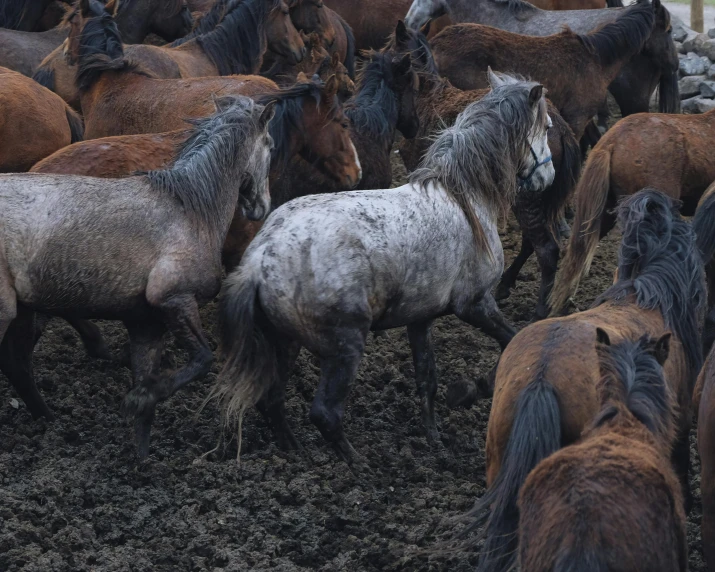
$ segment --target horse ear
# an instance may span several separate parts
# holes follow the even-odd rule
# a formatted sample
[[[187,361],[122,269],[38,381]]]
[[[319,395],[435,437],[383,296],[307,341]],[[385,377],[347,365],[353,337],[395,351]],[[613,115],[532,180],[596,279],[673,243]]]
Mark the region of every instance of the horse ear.
[[[312,49],[316,49],[320,47],[322,43],[321,39],[319,34],[315,32],[312,32],[309,37],[309,38],[308,42]]]
[[[90,0],[80,0],[79,7],[80,7],[81,15],[84,17],[89,17],[90,15]]]
[[[402,20],[398,20],[395,33],[397,47],[398,46],[406,47],[409,40],[409,33],[405,24]]]
[[[502,78],[493,72],[490,66],[488,66],[487,75],[488,75],[488,79],[491,89],[494,89],[505,84]]]
[[[610,338],[606,331],[600,328],[596,328],[596,336],[597,344],[606,346],[610,346],[611,344]]]
[[[305,73],[305,72],[300,71],[297,75],[296,79],[296,83],[309,83],[309,80]]]
[[[338,66],[341,62],[340,61],[340,55],[337,51],[332,54],[331,61],[331,66],[334,68]]]
[[[339,87],[339,81],[334,73],[329,77],[324,86],[323,93],[325,97],[331,99],[338,93]]]
[[[276,106],[277,101],[273,100],[266,104],[260,116],[258,124],[259,124],[259,128],[264,130],[273,118],[275,114]]]
[[[670,344],[672,336],[671,332],[667,332],[656,341],[653,347],[652,353],[655,358],[662,367],[668,358],[670,350]]]
[[[427,37],[429,34],[432,22],[430,18],[420,29],[420,33]]]
[[[529,95],[529,103],[532,108],[537,105],[541,99],[543,94],[543,85],[537,85],[531,88]]]

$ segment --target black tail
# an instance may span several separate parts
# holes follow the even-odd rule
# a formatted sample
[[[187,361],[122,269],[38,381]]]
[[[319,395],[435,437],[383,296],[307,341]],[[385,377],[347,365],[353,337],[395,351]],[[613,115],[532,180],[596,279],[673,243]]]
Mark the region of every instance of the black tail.
[[[71,137],[71,143],[75,143],[83,140],[84,132],[84,125],[81,116],[78,114],[68,106],[66,108],[66,116],[70,127]]]
[[[355,78],[355,58],[356,50],[354,34],[351,28],[343,18],[337,15],[344,30],[346,35],[347,45],[347,51],[345,61],[343,62],[347,70],[349,77],[354,80]]]
[[[516,561],[518,518],[517,500],[519,491],[529,473],[538,463],[561,447],[561,419],[555,388],[541,376],[526,387],[518,398],[514,420],[500,471],[494,483],[468,514],[472,521],[460,535],[465,535],[484,525],[484,529],[473,541],[484,539],[478,569],[483,572],[500,572],[512,569]]]
[[[33,76],[33,80],[51,91],[55,92],[55,73],[53,69],[43,67],[39,67],[35,72]]]
[[[555,237],[558,237],[558,229],[568,197],[571,195],[580,174],[582,164],[579,144],[567,122],[557,113],[550,113],[554,126],[558,124],[561,134],[562,155],[561,163],[551,186],[542,193],[543,203],[546,207],[547,221],[549,229]]]
[[[668,113],[677,114],[681,112],[681,100],[678,81],[678,71],[668,71],[662,72],[660,77],[658,91],[659,111],[662,113]]]

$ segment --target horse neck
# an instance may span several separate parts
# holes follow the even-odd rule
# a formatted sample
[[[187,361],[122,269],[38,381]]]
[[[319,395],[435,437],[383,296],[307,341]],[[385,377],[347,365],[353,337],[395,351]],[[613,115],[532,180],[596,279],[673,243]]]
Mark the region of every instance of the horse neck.
[[[389,147],[393,144],[400,109],[396,109],[394,117],[388,116],[385,106],[376,93],[369,94],[364,90],[355,95],[350,106],[346,106],[345,113],[351,120],[359,113],[363,113],[374,116],[381,116],[385,118],[388,127],[384,134],[380,134],[380,143]],[[358,126],[353,125],[352,129],[362,135],[372,135],[368,132],[363,134]],[[391,97],[397,98],[397,95],[391,86],[389,89]],[[399,108],[399,100],[396,107]]]

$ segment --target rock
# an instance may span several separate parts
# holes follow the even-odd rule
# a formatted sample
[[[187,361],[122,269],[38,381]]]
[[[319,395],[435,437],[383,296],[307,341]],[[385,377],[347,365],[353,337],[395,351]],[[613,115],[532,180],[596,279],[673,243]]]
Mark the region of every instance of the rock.
[[[671,14],[671,18],[672,34],[673,39],[678,42],[683,42],[687,37],[689,32],[693,32],[690,28],[684,24],[682,20],[675,16]]]
[[[715,64],[714,64],[710,66],[706,73],[708,79],[715,79]]]
[[[714,38],[715,40],[715,28],[708,30],[707,34],[710,38]]]
[[[704,113],[712,109],[715,109],[715,100],[711,99],[704,99],[700,97],[692,97],[681,102],[681,109],[683,113],[694,114]]]
[[[705,98],[709,98],[710,99],[715,98],[715,81],[707,80],[700,83],[699,87],[701,96]]]
[[[701,56],[707,57],[710,60],[715,60],[715,39],[708,39],[708,40],[699,45],[698,48],[699,51],[697,53]]]
[[[679,71],[682,76],[696,76],[703,75],[710,66],[709,59],[706,66],[706,60],[692,52],[679,58]]]
[[[680,99],[685,99],[700,95],[700,84],[706,80],[706,76],[702,75],[695,76],[689,76],[685,77],[679,81]]]
[[[674,41],[675,48],[677,53],[680,54],[684,54],[686,53],[683,49],[682,43],[680,42]]]
[[[706,34],[699,34],[694,32],[694,36],[689,36],[687,39],[683,41],[683,48],[688,52],[694,52],[699,53],[699,50],[702,45],[703,44],[710,39]]]

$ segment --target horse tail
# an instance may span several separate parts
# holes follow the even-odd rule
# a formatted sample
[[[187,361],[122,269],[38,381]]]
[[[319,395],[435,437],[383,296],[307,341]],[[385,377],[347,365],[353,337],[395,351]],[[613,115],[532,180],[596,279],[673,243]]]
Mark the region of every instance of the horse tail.
[[[574,188],[581,170],[581,156],[579,143],[567,122],[558,114],[552,112],[551,117],[554,125],[559,124],[559,129],[562,135],[561,139],[562,155],[560,167],[556,174],[552,185],[543,192],[543,204],[545,205],[548,228],[555,237],[559,236],[558,229],[566,202]]]
[[[67,105],[66,108],[66,116],[69,124],[71,136],[71,143],[75,143],[83,140],[84,134],[84,126],[82,117]]]
[[[575,216],[572,231],[562,265],[550,298],[552,316],[561,312],[568,299],[576,290],[581,278],[587,274],[600,239],[601,217],[605,210],[610,186],[610,168],[612,147],[603,145],[592,149],[575,193]]]
[[[607,7],[609,8],[620,7],[624,7],[622,0],[606,0]]]
[[[554,567],[554,572],[608,572],[609,568],[601,551],[598,551],[591,548],[587,549],[583,549],[579,547],[569,547],[562,556],[560,556]]]
[[[227,278],[220,305],[222,352],[227,360],[207,400],[218,399],[221,403],[226,424],[230,423],[234,418],[238,420],[238,452],[240,456],[242,420],[246,410],[256,404],[277,378],[277,369],[278,333],[264,313],[257,298],[257,294],[260,280],[255,270],[249,265],[242,265]]]
[[[356,47],[354,35],[352,29],[343,18],[336,14],[345,33],[347,45],[345,61],[343,62],[346,68],[348,74],[351,79],[355,80],[355,59]]]
[[[561,418],[555,388],[541,374],[524,389],[517,400],[515,416],[499,474],[490,488],[467,515],[473,520],[461,534],[465,534],[483,525],[484,529],[475,540],[484,539],[478,570],[485,572],[498,572],[512,569],[516,560],[518,517],[517,499],[519,491],[531,470],[542,460],[561,447]]]
[[[48,67],[40,66],[35,72],[32,77],[32,79],[44,87],[54,92],[55,90],[55,70]]]

